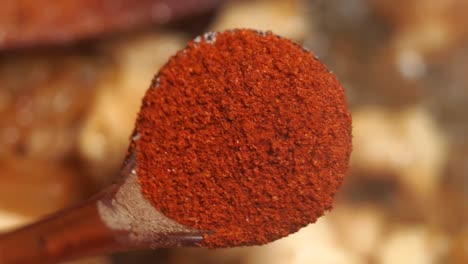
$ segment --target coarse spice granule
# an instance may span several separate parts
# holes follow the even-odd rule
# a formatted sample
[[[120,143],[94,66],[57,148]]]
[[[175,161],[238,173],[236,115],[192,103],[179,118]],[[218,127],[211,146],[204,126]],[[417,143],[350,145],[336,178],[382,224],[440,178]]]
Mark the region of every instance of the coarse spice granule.
[[[136,148],[139,180],[144,196],[162,213],[182,224],[202,230],[214,231],[204,236],[201,246],[222,247],[263,244],[288,235],[313,222],[332,207],[333,197],[341,183],[346,172],[351,151],[351,117],[348,111],[344,91],[334,75],[308,51],[291,41],[272,34],[250,30],[233,30],[220,33],[208,33],[188,43],[187,47],[171,58],[160,70],[146,94],[138,118],[135,132],[139,135],[131,147]]]

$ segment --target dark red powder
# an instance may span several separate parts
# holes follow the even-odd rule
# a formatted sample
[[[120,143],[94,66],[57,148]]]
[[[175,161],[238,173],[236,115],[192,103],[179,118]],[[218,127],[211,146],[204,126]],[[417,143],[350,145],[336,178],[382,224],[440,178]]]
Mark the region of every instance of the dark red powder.
[[[137,157],[139,181],[144,194],[160,212],[182,224],[202,230],[212,230],[213,234],[206,235],[202,245],[210,247],[224,247],[263,244],[288,235],[313,222],[331,208],[333,197],[341,183],[346,172],[351,149],[351,121],[343,89],[333,75],[312,54],[291,41],[272,34],[246,30],[235,30],[214,34],[207,34],[189,43],[185,49],[177,53],[161,70],[146,94],[137,120],[136,131],[140,136],[132,145],[138,149]]]

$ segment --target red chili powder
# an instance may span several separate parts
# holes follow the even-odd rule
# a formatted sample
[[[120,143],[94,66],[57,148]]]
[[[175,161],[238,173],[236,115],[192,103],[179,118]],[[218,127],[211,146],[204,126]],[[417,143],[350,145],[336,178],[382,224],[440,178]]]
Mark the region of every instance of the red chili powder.
[[[160,71],[144,98],[136,126],[139,137],[132,145],[137,148],[137,171],[143,193],[160,212],[182,224],[202,230],[212,230],[212,234],[205,235],[202,247],[225,247],[263,244],[288,235],[313,222],[332,207],[332,200],[346,173],[351,150],[351,121],[343,89],[333,75],[312,54],[291,41],[272,34],[246,30],[234,30],[221,33],[206,34],[190,42],[186,48],[172,57]]]

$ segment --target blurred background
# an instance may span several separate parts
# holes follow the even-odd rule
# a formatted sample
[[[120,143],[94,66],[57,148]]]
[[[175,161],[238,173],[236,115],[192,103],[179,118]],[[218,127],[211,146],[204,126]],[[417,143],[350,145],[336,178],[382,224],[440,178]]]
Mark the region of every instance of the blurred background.
[[[290,38],[310,49],[337,75],[345,88],[353,116],[354,149],[348,176],[336,199],[335,209],[317,222],[288,237],[265,246],[219,250],[191,249],[168,249],[96,257],[72,263],[120,264],[133,263],[201,264],[207,263],[246,264],[269,263],[273,264],[436,263],[468,263],[468,14],[468,0],[268,0],[246,1],[194,0],[48,0],[13,0],[0,3],[0,192],[0,232],[6,231],[89,197],[116,176],[125,153],[142,96],[159,67],[189,40],[206,31],[241,27],[268,30]]]

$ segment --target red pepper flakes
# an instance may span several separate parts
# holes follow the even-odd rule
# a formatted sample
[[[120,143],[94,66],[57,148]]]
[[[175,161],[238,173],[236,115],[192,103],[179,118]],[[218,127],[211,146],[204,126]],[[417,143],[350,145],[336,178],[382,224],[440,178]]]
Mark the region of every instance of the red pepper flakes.
[[[160,212],[182,224],[202,230],[210,230],[214,233],[205,235],[202,247],[225,247],[263,244],[288,235],[313,222],[332,207],[332,200],[346,173],[351,150],[351,117],[348,111],[343,89],[334,76],[312,54],[291,41],[272,34],[246,30],[234,30],[221,33],[207,34],[190,42],[186,48],[174,55],[161,70],[146,94],[137,121],[136,132],[141,136],[132,145],[138,149],[137,157],[139,181],[144,194]]]

